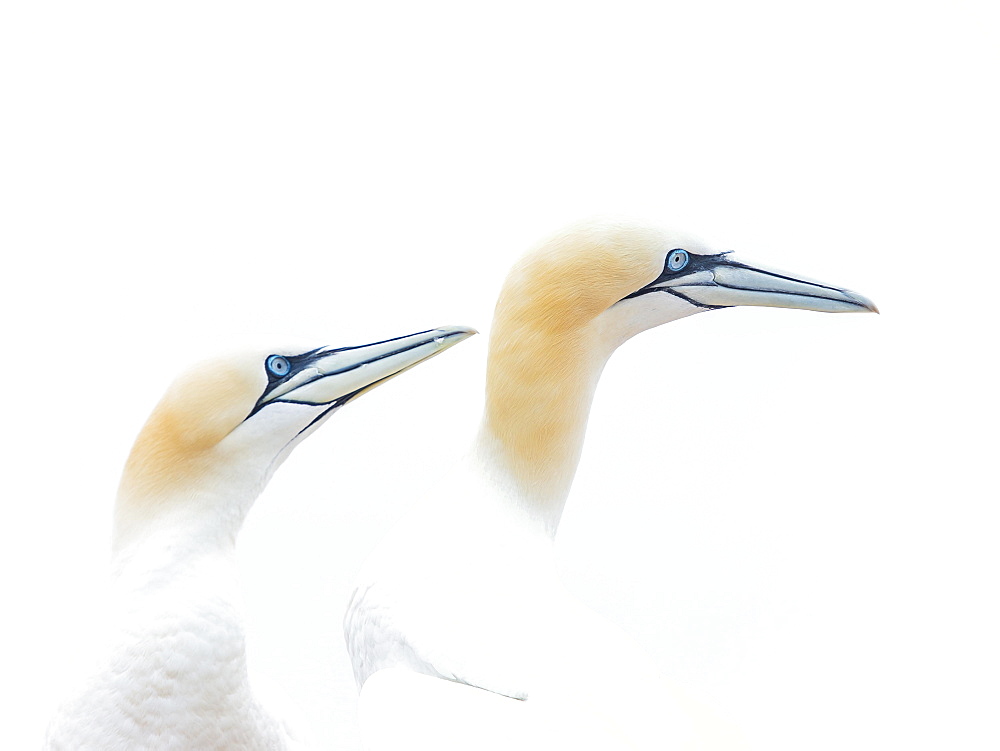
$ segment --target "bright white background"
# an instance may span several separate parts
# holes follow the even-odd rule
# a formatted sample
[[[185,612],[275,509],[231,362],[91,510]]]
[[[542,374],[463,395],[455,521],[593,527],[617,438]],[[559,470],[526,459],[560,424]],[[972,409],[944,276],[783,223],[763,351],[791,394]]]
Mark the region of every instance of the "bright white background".
[[[595,403],[587,447],[558,542],[567,580],[584,599],[632,632],[664,670],[735,723],[754,749],[996,748],[998,688],[996,424],[997,174],[997,30],[982,3],[794,2],[554,3],[520,3],[9,3],[0,12],[0,229],[3,343],[0,701],[5,710],[3,748],[37,747],[66,669],[76,663],[106,566],[112,499],[130,442],[173,375],[201,356],[240,341],[356,344],[452,322],[488,329],[494,299],[510,262],[545,234],[593,213],[637,215],[713,237],[750,259],[855,289],[878,302],[881,317],[743,308],[697,316],[633,339],[610,362]],[[346,408],[290,458],[251,513],[240,542],[255,670],[294,703],[328,748],[355,744],[354,689],[339,629],[353,571],[419,488],[429,488],[474,431],[480,409],[486,338],[480,335]]]

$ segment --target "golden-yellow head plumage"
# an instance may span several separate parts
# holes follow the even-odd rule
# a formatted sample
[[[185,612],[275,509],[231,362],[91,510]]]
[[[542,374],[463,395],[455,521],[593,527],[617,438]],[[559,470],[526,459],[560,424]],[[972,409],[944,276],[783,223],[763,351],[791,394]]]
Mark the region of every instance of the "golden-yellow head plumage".
[[[669,242],[663,231],[634,223],[594,221],[573,226],[552,237],[522,257],[514,266],[508,276],[497,303],[493,330],[519,329],[567,333],[583,326],[623,297],[655,278],[660,271]]]
[[[513,475],[528,486],[544,486],[552,467],[564,464],[578,451],[594,385],[605,355],[595,340],[597,319],[617,302],[657,277],[663,266],[665,254],[673,246],[665,232],[631,222],[594,221],[573,226],[547,240],[520,259],[511,270],[498,299],[491,334],[487,380],[486,427],[498,438]]]
[[[135,503],[151,503],[163,498],[168,491],[202,479],[206,469],[221,458],[216,455],[220,442],[248,416],[267,384],[261,352],[222,357],[201,363],[177,378],[154,409],[137,438],[125,466],[120,489],[120,497]]]

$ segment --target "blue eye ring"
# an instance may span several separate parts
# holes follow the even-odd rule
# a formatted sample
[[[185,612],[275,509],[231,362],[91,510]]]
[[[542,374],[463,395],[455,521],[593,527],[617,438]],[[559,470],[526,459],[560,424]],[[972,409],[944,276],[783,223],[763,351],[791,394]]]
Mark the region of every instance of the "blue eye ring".
[[[289,374],[291,366],[287,358],[279,355],[270,355],[266,361],[266,368],[269,374],[279,378],[283,378]]]
[[[674,272],[679,271],[686,267],[690,259],[688,252],[682,249],[674,249],[669,252],[667,257],[666,264],[667,270]]]

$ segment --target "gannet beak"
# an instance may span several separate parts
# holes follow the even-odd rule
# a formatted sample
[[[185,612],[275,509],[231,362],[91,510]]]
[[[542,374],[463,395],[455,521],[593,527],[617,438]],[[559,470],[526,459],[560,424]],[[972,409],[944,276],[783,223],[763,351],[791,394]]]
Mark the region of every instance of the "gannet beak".
[[[701,307],[710,308],[737,306],[760,306],[790,308],[828,312],[879,312],[874,303],[867,298],[851,291],[739,261],[727,253],[710,256],[691,256],[690,272],[656,280],[644,290],[653,291],[659,289],[672,292]]]
[[[475,329],[460,327],[443,327],[361,346],[341,348],[324,348],[308,354],[307,359],[293,376],[266,393],[257,406],[272,402],[339,406],[410,368],[432,357],[477,333]]]

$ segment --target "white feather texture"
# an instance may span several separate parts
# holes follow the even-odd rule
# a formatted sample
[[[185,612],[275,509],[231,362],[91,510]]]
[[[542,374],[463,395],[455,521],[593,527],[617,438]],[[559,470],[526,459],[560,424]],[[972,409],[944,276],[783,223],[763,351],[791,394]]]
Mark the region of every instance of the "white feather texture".
[[[234,549],[205,551],[191,558],[183,535],[175,537],[166,529],[157,544],[146,547],[144,563],[130,562],[116,577],[107,641],[111,645],[101,668],[85,682],[76,698],[65,704],[50,726],[47,747],[51,749],[223,749],[240,748],[267,751],[298,748],[287,728],[260,705],[250,687]]]

